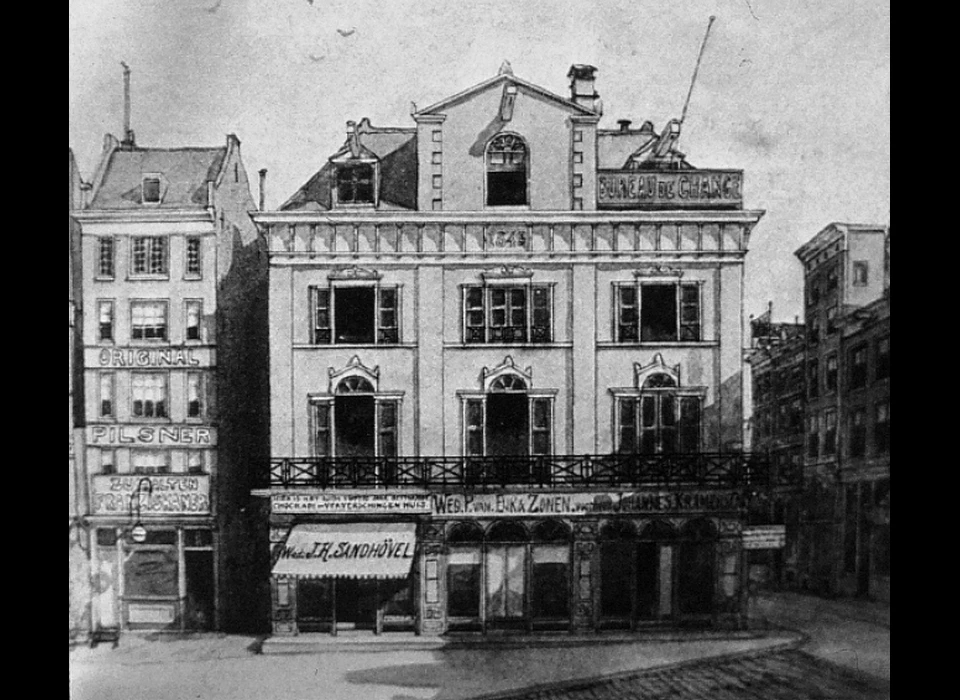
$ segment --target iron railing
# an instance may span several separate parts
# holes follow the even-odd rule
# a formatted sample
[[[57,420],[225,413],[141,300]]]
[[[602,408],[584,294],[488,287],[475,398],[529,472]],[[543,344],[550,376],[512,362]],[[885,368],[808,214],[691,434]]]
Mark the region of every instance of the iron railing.
[[[470,488],[518,486],[539,487],[667,487],[686,486],[708,488],[765,488],[797,485],[800,478],[799,470],[775,471],[766,453],[725,452],[717,453],[542,456],[504,457],[404,457],[276,458],[270,462],[269,486],[283,488],[311,487],[324,489],[389,488]]]

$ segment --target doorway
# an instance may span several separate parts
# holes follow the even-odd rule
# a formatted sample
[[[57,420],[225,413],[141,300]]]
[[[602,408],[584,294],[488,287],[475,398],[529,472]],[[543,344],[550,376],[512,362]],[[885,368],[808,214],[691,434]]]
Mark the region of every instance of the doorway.
[[[337,579],[335,583],[336,588],[335,603],[336,626],[338,630],[362,629],[371,630],[376,629],[377,597],[377,583],[375,579]]]
[[[375,457],[375,436],[376,407],[374,397],[366,395],[338,395],[335,400],[335,416],[336,456],[341,457]]]
[[[487,454],[491,456],[527,456],[529,452],[529,399],[525,393],[491,393],[487,399]]]

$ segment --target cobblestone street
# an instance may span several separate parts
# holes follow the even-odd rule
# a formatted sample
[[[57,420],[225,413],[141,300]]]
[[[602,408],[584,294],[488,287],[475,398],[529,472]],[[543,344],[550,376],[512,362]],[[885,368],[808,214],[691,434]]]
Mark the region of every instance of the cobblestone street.
[[[879,700],[889,697],[889,683],[868,678],[800,651],[784,650],[724,659],[711,659],[675,665],[671,667],[528,689],[520,693],[483,696],[482,700],[652,700]]]

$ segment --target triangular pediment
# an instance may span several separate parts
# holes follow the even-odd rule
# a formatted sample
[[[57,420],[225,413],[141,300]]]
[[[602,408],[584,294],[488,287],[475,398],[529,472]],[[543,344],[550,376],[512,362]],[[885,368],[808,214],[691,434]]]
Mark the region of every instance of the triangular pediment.
[[[442,114],[445,109],[466,102],[480,94],[492,89],[496,89],[507,83],[516,85],[521,92],[525,91],[533,95],[547,100],[573,113],[588,116],[599,116],[597,113],[546,89],[522,79],[509,72],[504,72],[425,108],[413,114],[414,119]]]

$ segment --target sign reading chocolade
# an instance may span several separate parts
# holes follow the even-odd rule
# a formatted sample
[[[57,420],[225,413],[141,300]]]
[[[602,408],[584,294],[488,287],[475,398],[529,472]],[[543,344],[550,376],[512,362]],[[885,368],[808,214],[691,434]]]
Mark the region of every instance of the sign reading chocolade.
[[[210,510],[210,477],[205,475],[121,476],[98,475],[93,477],[91,500],[94,515],[129,515],[137,512],[138,505],[141,516],[182,514],[187,515],[209,514]]]
[[[597,191],[597,209],[738,209],[742,207],[743,170],[638,171],[602,170],[598,172]]]
[[[427,495],[381,494],[325,494],[286,492],[271,494],[271,509],[274,514],[315,513],[346,514],[413,513],[431,513],[431,505]]]

